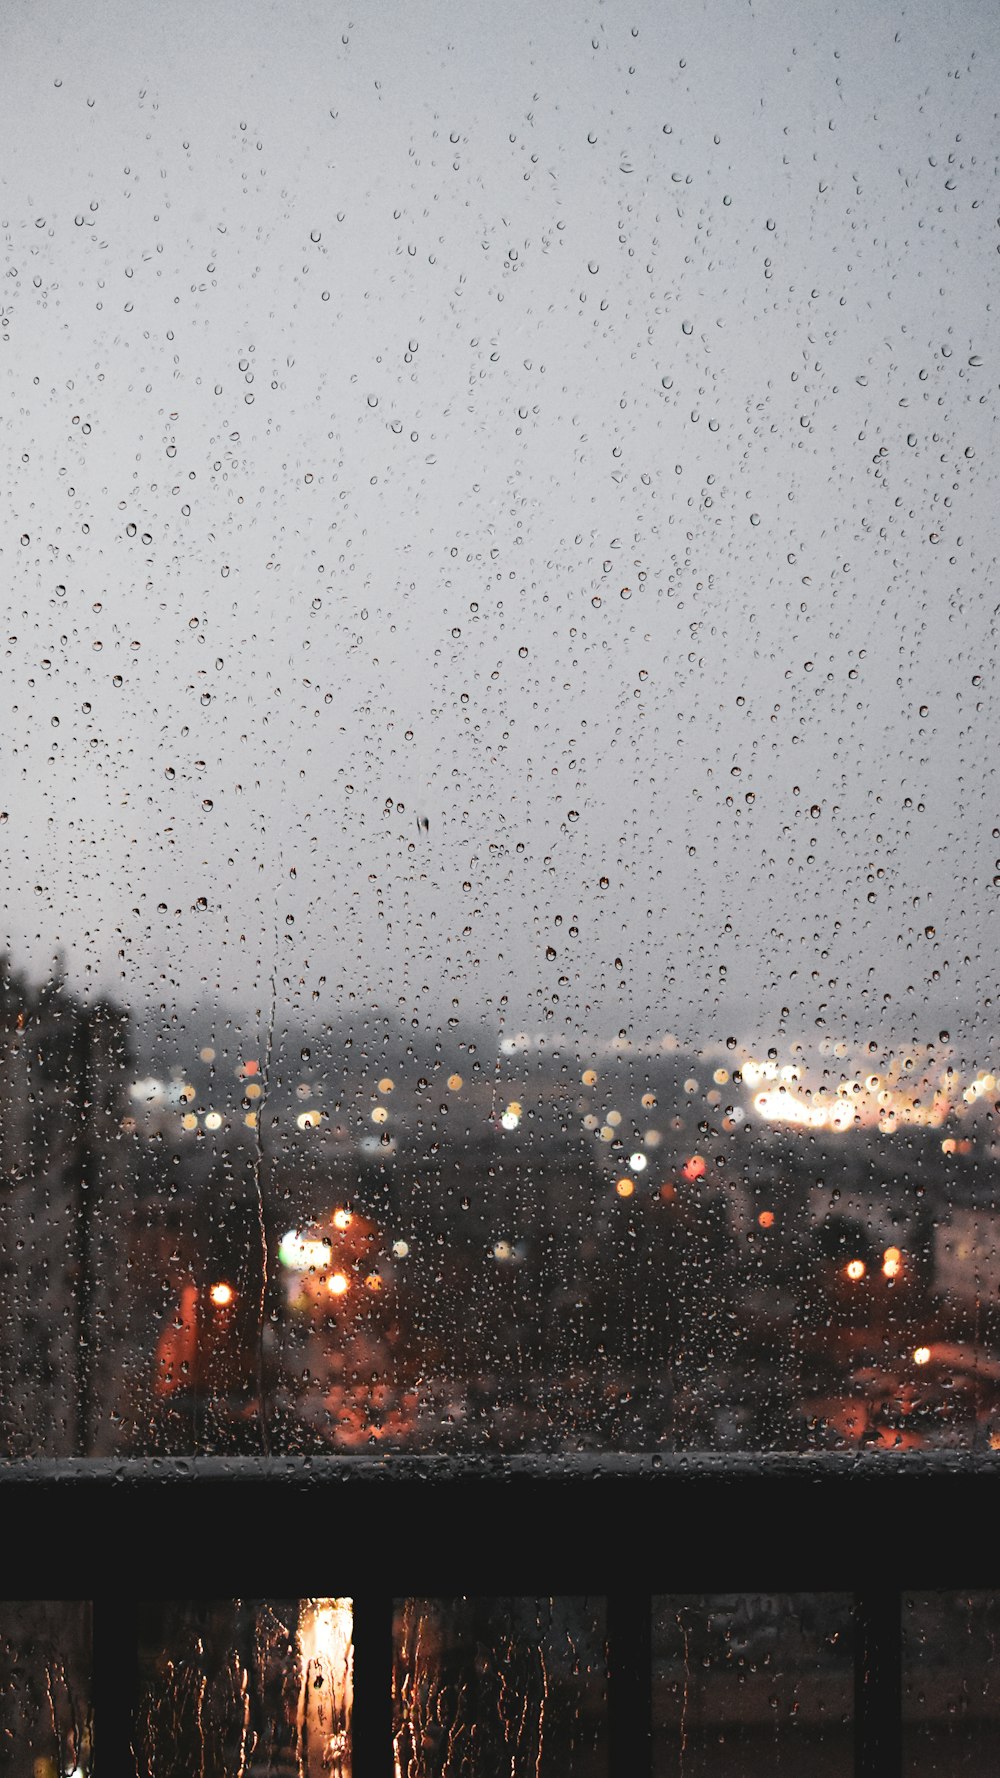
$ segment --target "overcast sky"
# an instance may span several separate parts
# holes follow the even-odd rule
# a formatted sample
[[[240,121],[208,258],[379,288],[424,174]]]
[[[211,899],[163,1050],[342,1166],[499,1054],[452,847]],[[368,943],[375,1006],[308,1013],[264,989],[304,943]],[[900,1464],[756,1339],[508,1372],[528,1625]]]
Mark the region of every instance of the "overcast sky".
[[[73,981],[101,984],[137,1007],[266,1006],[322,1013],[378,1003],[401,1017],[702,1040],[775,1031],[902,1036],[953,1018],[984,1055],[995,1032],[997,859],[995,632],[997,608],[997,123],[1000,23],[995,5],[642,4],[74,5],[10,2],[2,26],[2,570],[7,615],[3,712],[4,923],[13,952],[40,973],[60,945]]]

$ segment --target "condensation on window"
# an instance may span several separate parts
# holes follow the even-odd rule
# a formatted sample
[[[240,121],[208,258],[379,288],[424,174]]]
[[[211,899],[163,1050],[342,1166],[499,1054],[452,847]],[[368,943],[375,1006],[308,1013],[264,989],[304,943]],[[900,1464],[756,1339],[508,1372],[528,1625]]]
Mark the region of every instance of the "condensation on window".
[[[1000,826],[989,795],[996,708],[996,11],[984,5],[716,6],[668,16],[655,0],[466,11],[328,6],[280,20],[259,0],[147,13],[42,0],[13,22],[0,73],[5,132],[0,330],[4,686],[0,951],[0,1448],[10,1457],[389,1452],[988,1451],[1000,1444],[997,950]]]

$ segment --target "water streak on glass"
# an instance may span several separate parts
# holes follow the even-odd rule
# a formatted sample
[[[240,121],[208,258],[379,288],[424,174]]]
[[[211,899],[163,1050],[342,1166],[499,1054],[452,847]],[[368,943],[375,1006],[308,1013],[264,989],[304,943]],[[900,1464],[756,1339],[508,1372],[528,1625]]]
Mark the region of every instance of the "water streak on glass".
[[[557,1598],[408,1599],[397,1601],[394,1631],[393,1736],[396,1778],[458,1778],[459,1773],[494,1778],[521,1771],[544,1778],[571,1771],[575,1778],[602,1778],[607,1769],[604,1602],[561,1596]]]
[[[21,1601],[0,1603],[0,1765],[15,1778],[86,1778],[92,1767],[94,1742],[91,1700],[92,1622],[89,1602],[75,1601]]]
[[[653,1684],[654,1772],[657,1778],[712,1778],[737,1771],[745,1778],[764,1778],[765,1774],[809,1772],[819,1778],[849,1778],[854,1769],[853,1706],[853,1653],[850,1597],[830,1594],[662,1596],[653,1601]]]
[[[979,1591],[903,1596],[903,1770],[907,1778],[972,1778],[996,1770],[1000,1752],[1000,1672],[997,1653],[1000,1624],[1000,1602],[996,1594]]]
[[[141,1778],[188,1778],[194,1770],[208,1778],[252,1778],[266,1770],[306,1778],[351,1778],[352,1612],[350,1599],[335,1598],[294,1601],[235,1601],[149,1605],[142,1609],[140,1636],[140,1699],[137,1711],[134,1744]]]

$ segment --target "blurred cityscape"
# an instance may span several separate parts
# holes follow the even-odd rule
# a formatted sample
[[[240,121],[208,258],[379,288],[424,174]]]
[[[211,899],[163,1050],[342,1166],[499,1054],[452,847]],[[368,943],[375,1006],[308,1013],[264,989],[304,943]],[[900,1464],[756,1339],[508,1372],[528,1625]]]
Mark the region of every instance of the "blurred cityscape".
[[[0,1416],[4,1456],[291,1451],[619,1451],[1000,1448],[1000,1175],[994,1075],[956,1062],[947,1033],[896,1055],[827,1040],[810,1056],[797,1049],[750,1054],[736,1035],[693,1053],[670,1037],[640,1048],[621,1034],[590,1054],[529,1033],[418,1032],[378,1008],[312,1031],[245,1032],[209,1019],[152,1031],[106,1000],[83,1002],[57,977],[36,988],[6,959],[0,965]]]

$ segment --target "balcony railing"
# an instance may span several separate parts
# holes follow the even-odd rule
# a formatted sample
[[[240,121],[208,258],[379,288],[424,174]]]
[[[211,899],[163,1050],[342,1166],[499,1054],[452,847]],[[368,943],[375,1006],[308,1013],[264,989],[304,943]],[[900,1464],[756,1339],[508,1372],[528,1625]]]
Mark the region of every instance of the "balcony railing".
[[[184,1459],[7,1463],[0,1467],[0,1510],[14,1542],[30,1555],[33,1597],[93,1600],[93,1702],[96,1778],[132,1773],[138,1609],[141,1600],[345,1596],[354,1602],[353,1778],[388,1778],[392,1770],[392,1601],[407,1597],[599,1595],[606,1603],[606,1742],[611,1775],[652,1773],[652,1600],[663,1594],[853,1593],[855,1773],[886,1778],[901,1771],[900,1600],[905,1592],[996,1588],[1000,1583],[1000,1545],[995,1534],[1000,1458],[874,1454],[857,1457],[616,1457]]]

